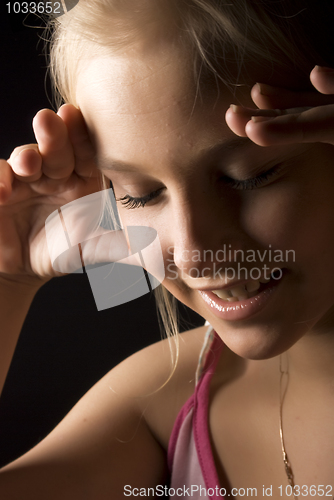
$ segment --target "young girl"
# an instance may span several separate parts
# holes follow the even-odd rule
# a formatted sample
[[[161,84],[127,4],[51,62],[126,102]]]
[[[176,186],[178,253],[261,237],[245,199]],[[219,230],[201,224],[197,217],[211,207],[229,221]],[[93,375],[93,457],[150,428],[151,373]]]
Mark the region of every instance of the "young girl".
[[[56,113],[42,109],[32,122],[38,144],[17,147],[8,161],[0,161],[0,206],[1,378],[5,378],[21,327],[36,290],[59,273],[51,265],[44,228],[47,217],[63,205],[99,190],[101,175],[107,188],[111,179],[123,226],[151,226],[158,234],[165,266],[164,296],[167,328],[172,324],[170,293],[206,319],[207,326],[182,334],[176,349],[165,340],[140,352],[120,364],[91,389],[46,439],[0,472],[0,499],[48,500],[117,499],[134,496],[211,498],[246,497],[300,498],[333,497],[334,429],[333,307],[334,237],[333,159],[334,89],[331,6],[327,2],[239,0],[233,3],[215,0],[81,0],[75,8],[55,21],[51,61],[56,87],[66,103]]]

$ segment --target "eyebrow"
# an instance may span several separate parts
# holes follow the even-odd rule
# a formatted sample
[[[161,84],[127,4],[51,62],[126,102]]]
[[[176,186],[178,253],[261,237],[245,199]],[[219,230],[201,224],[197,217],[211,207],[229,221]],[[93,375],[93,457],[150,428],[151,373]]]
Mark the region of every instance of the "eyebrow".
[[[231,151],[242,150],[255,145],[248,137],[235,137],[221,142],[213,146],[200,151],[194,163],[200,163],[203,159],[220,154],[226,154]],[[101,156],[97,155],[96,159],[97,165],[100,170],[112,171],[131,172],[138,173],[140,170],[140,166],[133,165],[133,164],[114,159],[106,156]]]

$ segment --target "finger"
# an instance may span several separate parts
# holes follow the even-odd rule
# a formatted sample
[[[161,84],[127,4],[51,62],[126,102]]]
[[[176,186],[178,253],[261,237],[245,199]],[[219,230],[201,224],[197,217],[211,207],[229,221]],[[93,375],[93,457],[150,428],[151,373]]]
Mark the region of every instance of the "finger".
[[[125,259],[127,264],[138,265],[138,262],[135,255],[129,258],[129,251],[124,230],[116,231],[110,231],[96,230],[94,237],[80,243],[77,243],[65,249],[62,241],[64,238],[61,233],[61,228],[56,226],[55,221],[51,221],[53,227],[47,226],[46,229],[50,259],[54,270],[61,273],[66,274],[74,272],[83,267],[100,263],[115,262],[121,261]]]
[[[14,179],[14,175],[12,169],[10,165],[7,161],[3,160],[0,160],[0,204],[6,202],[10,195],[12,191],[12,183]]]
[[[250,108],[245,108],[241,106],[237,106],[232,104],[226,112],[225,117],[226,122],[230,129],[237,135],[241,137],[247,137],[245,130],[246,125],[251,118],[252,114],[256,110],[250,110]]]
[[[334,145],[334,105],[322,106],[310,109],[301,113],[291,114],[287,114],[272,118],[268,117],[255,117],[250,120],[245,127],[245,131],[248,137],[255,143],[261,146],[265,146],[296,143],[311,143],[320,142]]]
[[[65,104],[59,109],[58,114],[62,119],[66,125],[68,130],[69,138],[72,144],[75,158],[75,171],[79,176],[86,177],[91,177],[97,175],[96,169],[94,161],[95,157],[95,151],[91,142],[83,116],[80,110],[69,104]]]
[[[334,69],[325,67],[316,66],[312,71],[310,75],[311,82],[318,91],[324,94],[334,94]]]
[[[42,175],[42,158],[39,152],[37,144],[31,144],[15,148],[10,157],[8,162],[11,166],[16,178],[22,182],[33,182],[39,179]]]
[[[325,105],[334,103],[334,96],[319,94],[316,90],[312,91],[297,91],[280,87],[276,87],[261,83],[257,83],[251,90],[251,97],[258,108],[265,109],[273,109],[277,108],[284,109],[298,107],[312,107]]]
[[[241,106],[232,104],[227,111],[225,116],[226,122],[230,129],[237,135],[243,137],[247,136],[245,129],[247,124],[254,116],[269,117],[275,117],[287,114],[293,114],[300,113],[307,110],[312,108],[307,107],[299,108],[293,108],[284,110],[278,109],[258,109],[248,108]]]
[[[38,112],[33,121],[33,126],[36,138],[38,143],[38,147],[43,159],[42,171],[48,177],[55,180],[66,179],[71,175],[74,169],[74,155],[72,146],[68,134],[67,127],[61,118],[51,110],[45,109]]]

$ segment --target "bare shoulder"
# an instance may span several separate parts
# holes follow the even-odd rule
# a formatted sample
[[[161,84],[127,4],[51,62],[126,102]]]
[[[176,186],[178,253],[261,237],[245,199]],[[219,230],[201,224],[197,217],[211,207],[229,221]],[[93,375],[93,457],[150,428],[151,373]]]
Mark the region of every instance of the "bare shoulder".
[[[178,338],[164,339],[147,347],[131,356],[118,365],[114,370],[110,372],[114,378],[118,372],[124,376],[123,371],[127,373],[128,380],[134,393],[140,393],[142,389],[151,391],[155,391],[163,386],[167,387],[179,382],[180,380],[188,371],[194,374],[198,360],[199,354],[203,345],[205,334],[207,330],[207,325],[178,334]],[[171,379],[170,376],[173,370],[175,355],[177,358],[176,368]],[[165,384],[169,377],[171,383]]]
[[[138,401],[146,421],[151,430],[157,438],[164,449],[167,449],[170,434],[177,416],[183,405],[195,390],[195,375],[199,357],[203,344],[207,326],[203,326],[180,334],[178,338],[179,348],[175,371],[173,368],[175,361],[176,348],[173,339],[169,341],[166,339],[153,345],[134,355],[133,360],[130,358],[127,362],[131,363],[133,371],[138,373],[138,368],[142,366],[143,374],[139,378],[138,383],[143,387],[136,387],[137,393],[141,391],[142,396]]]
[[[122,398],[132,397],[137,398],[140,406],[144,399],[151,401],[153,395],[165,395],[186,378],[194,379],[199,354],[203,344],[207,325],[181,333],[176,339],[164,339],[139,351],[127,358],[109,372],[97,385],[108,385],[110,390]],[[175,370],[172,368],[176,365]]]
[[[10,500],[25,498],[25,500],[59,500],[78,500],[83,498],[99,500],[124,498],[124,485],[140,488],[148,488],[165,482],[167,476],[166,449],[171,429],[179,409],[194,389],[194,375],[206,328],[201,328],[179,335],[179,361],[172,377],[172,363],[168,340],[163,340],[131,356],[108,373],[81,399],[59,425],[40,443],[22,457],[0,471],[0,497]]]

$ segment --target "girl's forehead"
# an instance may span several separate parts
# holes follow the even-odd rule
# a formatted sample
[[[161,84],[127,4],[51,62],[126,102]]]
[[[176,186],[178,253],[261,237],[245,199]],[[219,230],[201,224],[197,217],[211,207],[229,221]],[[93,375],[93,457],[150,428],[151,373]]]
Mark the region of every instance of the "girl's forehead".
[[[240,87],[232,86],[228,87],[216,86],[202,88],[195,76],[191,60],[178,51],[164,46],[163,50],[152,50],[139,55],[137,51],[130,51],[125,54],[102,57],[89,60],[81,69],[78,76],[77,95],[77,101],[90,127],[94,128],[106,120],[124,122],[129,119],[133,120],[132,125],[138,122],[149,122],[153,125],[165,128],[166,130],[192,124],[198,119],[211,122],[215,119],[224,124],[224,114],[230,104],[236,101],[248,105],[252,104],[250,96],[251,85]]]
[[[77,92],[77,100],[84,116],[98,152],[103,157],[112,157],[122,162],[144,165],[159,164],[163,165],[179,164],[197,156],[198,152],[235,136],[228,127],[225,121],[225,113],[231,103],[236,102],[255,107],[250,96],[251,85],[224,87],[208,92],[197,85],[192,66],[184,55],[173,47],[165,46],[143,51],[137,48],[120,54],[95,58],[88,61],[79,74]]]
[[[236,67],[230,62],[223,63],[222,73],[229,74],[229,85],[224,85],[218,78],[211,78],[209,83],[203,84],[199,74],[195,74],[194,62],[188,52],[182,50],[174,44],[162,38],[135,44],[119,53],[92,58],[82,62],[77,81],[77,101],[81,109],[89,111],[108,110],[114,112],[136,114],[157,112],[168,107],[178,105],[187,113],[202,109],[209,111],[219,103],[224,102],[226,108],[231,102],[254,107],[249,91],[256,82],[269,83],[276,86],[293,88],[300,85],[300,80],[292,74],[276,73],[274,67],[270,68],[270,79],[268,75],[268,64],[266,67],[260,62],[244,69],[245,76],[238,77]]]
[[[220,141],[223,134],[232,135],[225,123],[224,115],[232,100],[232,94],[220,94],[219,98],[198,93],[193,75],[189,68],[181,59],[166,53],[158,57],[150,57],[145,59],[120,57],[99,58],[92,61],[82,70],[78,82],[78,102],[97,146],[106,156],[111,148],[119,157],[124,155],[138,157],[139,150],[147,150],[151,156],[162,151],[172,151],[176,154],[184,154],[185,148],[206,147],[209,142]]]
[[[129,50],[119,55],[113,55],[91,59],[85,65],[79,73],[77,91],[78,100],[80,107],[105,106],[108,102],[110,107],[117,106],[124,111],[128,108],[129,112],[133,113],[145,111],[150,111],[150,106],[154,106],[159,100],[161,103],[173,101],[190,99],[195,89],[194,79],[186,60],[175,51],[170,50],[141,52]]]

